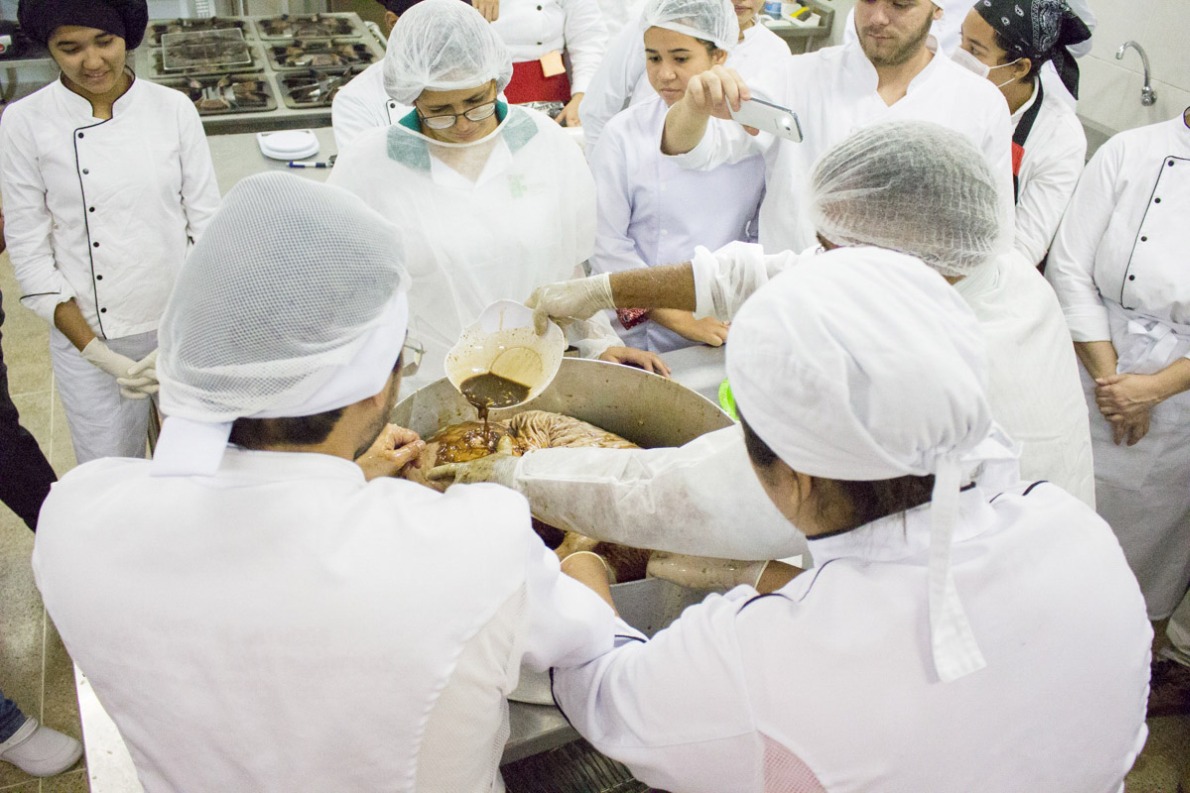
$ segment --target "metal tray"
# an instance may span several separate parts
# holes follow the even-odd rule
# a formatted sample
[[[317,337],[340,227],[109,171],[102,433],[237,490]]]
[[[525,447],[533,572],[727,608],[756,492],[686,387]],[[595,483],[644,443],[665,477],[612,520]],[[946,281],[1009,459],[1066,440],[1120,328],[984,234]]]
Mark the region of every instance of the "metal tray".
[[[357,66],[368,66],[376,61],[377,55],[364,43],[358,40],[344,39],[304,39],[290,44],[278,44],[270,43],[267,47],[268,60],[273,69],[279,72],[300,71],[314,68],[341,69]],[[287,63],[286,58],[292,54],[296,58],[301,58],[300,62]]]
[[[162,36],[162,68],[168,72],[191,71],[201,68],[231,68],[241,69],[252,64],[253,60],[251,50],[240,29],[229,29],[194,32],[169,33]]]
[[[350,13],[323,13],[308,15],[285,15],[253,18],[254,27],[259,38],[266,41],[290,41],[296,39],[359,38],[365,36],[367,32],[356,14]],[[325,32],[311,25],[316,19],[324,22]]]
[[[264,75],[257,73],[246,74],[204,75],[158,80],[159,84],[179,90],[195,102],[200,116],[204,117],[271,111],[278,108],[272,85]],[[264,99],[263,104],[248,106],[233,103],[228,90],[234,91],[234,85],[219,85],[225,81],[252,81],[257,84],[258,92]],[[205,96],[212,99],[217,97],[228,100],[229,106],[225,108],[214,107],[210,103],[198,104]]]

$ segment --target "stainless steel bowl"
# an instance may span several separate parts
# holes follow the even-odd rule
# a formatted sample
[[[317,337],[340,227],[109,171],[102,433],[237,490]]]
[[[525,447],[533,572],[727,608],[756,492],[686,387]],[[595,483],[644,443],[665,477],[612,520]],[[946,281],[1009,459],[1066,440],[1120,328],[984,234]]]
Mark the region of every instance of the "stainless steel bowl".
[[[708,432],[730,426],[733,422],[717,405],[695,392],[672,381],[636,368],[600,361],[566,358],[550,386],[534,399],[516,407],[490,411],[492,420],[506,419],[525,410],[542,410],[560,413],[588,422],[646,448],[679,446]],[[443,378],[420,389],[399,403],[392,413],[391,421],[427,437],[450,424],[476,420],[476,411],[447,379]]]

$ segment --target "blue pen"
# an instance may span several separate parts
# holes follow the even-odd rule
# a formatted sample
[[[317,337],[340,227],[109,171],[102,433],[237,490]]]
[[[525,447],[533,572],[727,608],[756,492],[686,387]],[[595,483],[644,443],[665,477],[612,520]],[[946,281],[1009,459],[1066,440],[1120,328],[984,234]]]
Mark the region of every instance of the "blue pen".
[[[293,168],[329,168],[330,164],[327,162],[319,162],[307,163],[292,161],[288,161],[288,167]]]

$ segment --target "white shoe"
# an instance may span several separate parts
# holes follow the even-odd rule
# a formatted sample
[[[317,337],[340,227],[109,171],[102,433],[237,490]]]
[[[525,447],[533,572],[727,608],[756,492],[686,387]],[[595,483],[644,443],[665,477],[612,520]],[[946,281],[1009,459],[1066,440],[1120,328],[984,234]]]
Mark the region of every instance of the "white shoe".
[[[0,760],[13,764],[30,775],[41,777],[55,776],[71,768],[82,755],[82,746],[79,741],[53,729],[40,725],[35,718],[27,717],[25,723],[6,741],[0,744]]]

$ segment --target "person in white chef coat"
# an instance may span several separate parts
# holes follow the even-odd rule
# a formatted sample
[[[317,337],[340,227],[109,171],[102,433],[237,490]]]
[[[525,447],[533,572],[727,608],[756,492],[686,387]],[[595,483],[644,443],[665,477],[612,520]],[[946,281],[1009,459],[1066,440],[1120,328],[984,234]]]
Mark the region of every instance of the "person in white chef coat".
[[[1069,47],[1088,41],[1091,32],[1063,0],[979,0],[963,22],[962,47],[952,56],[996,84],[1007,101],[1013,124],[1013,168],[1015,211],[1015,248],[1031,263],[1041,266],[1086,161],[1086,136],[1072,108],[1053,92],[1047,92],[1039,73],[1045,64],[1053,63],[1067,91],[1077,99],[1079,71]]]
[[[459,0],[422,0],[401,16],[390,36],[386,57],[386,86],[391,97],[415,109],[390,128],[369,130],[342,151],[328,181],[355,193],[403,230],[412,280],[410,331],[426,348],[421,371],[405,384],[406,394],[443,376],[446,353],[488,304],[500,299],[521,300],[538,285],[573,276],[594,248],[595,185],[581,152],[565,132],[543,114],[498,100],[512,72],[508,50],[479,13]],[[625,347],[604,316],[573,330],[570,337],[582,356],[637,364],[665,373],[664,364],[653,354]]]
[[[760,209],[759,242],[769,251],[802,251],[815,245],[815,230],[807,210],[808,181],[815,162],[831,147],[862,127],[882,121],[917,119],[936,122],[965,135],[985,157],[1001,186],[1006,234],[1011,227],[1012,203],[1011,162],[1011,131],[1006,104],[995,87],[942,55],[929,33],[931,21],[942,12],[928,0],[873,0],[856,5],[857,42],[788,58],[783,68],[747,81],[729,68],[716,67],[688,81],[686,95],[669,109],[660,148],[683,167],[704,170],[760,152],[766,160],[766,195]],[[805,139],[798,144],[763,132],[753,137],[729,113],[754,92],[760,97],[792,109],[797,115]]]
[[[160,395],[166,417],[154,460],[100,460],[75,468],[55,487],[44,508],[32,560],[36,581],[65,645],[121,732],[145,791],[502,791],[497,767],[509,728],[505,696],[516,687],[521,660],[535,669],[587,660],[612,647],[613,611],[560,571],[556,557],[536,538],[525,499],[502,488],[475,485],[443,494],[392,476],[425,447],[411,431],[387,424],[405,362],[408,281],[401,233],[355,196],[334,187],[271,172],[237,183],[188,261],[161,324]],[[602,564],[589,556],[570,561],[567,568],[586,563],[603,572]]]
[[[511,54],[513,70],[504,92],[511,103],[544,102],[562,102],[564,107],[554,120],[565,126],[580,126],[579,108],[589,84],[603,57],[607,43],[607,32],[598,0],[501,0],[498,17],[490,26],[506,44]]]
[[[594,252],[589,262],[592,273],[606,273],[689,260],[698,244],[717,248],[733,240],[753,240],[756,216],[764,190],[764,162],[758,155],[705,172],[685,170],[663,156],[656,144],[669,106],[680,98],[690,77],[725,61],[738,40],[738,21],[729,0],[652,0],[646,5],[637,33],[642,39],[648,80],[656,93],[650,100],[625,110],[606,124],[599,148],[588,156],[596,185],[598,216]],[[628,346],[664,353],[696,344],[721,345],[727,338],[727,325],[713,317],[697,319],[689,312],[670,309],[628,309],[619,310],[612,325]]]
[[[105,456],[145,456],[152,393],[157,389],[154,367],[157,323],[192,241],[198,239],[217,207],[220,195],[198,112],[183,94],[136,77],[128,67],[126,52],[142,41],[149,16],[144,0],[21,0],[20,27],[33,39],[46,46],[62,73],[49,85],[8,107],[0,124],[0,189],[3,193],[10,256],[22,291],[22,303],[50,323],[50,354],[77,461],[82,462]]]
[[[636,25],[630,25],[610,40],[607,53],[594,76],[580,107],[585,146],[589,157],[608,121],[626,107],[651,100],[656,94],[646,73],[643,40]],[[747,80],[761,75],[770,69],[779,70],[791,54],[787,43],[761,23],[759,13],[765,0],[731,0],[739,27],[739,36],[736,46],[730,50],[727,64]]]
[[[1098,510],[1117,534],[1144,593],[1150,617],[1160,628],[1186,594],[1190,579],[1190,327],[1190,280],[1183,265],[1190,240],[1190,110],[1171,120],[1117,134],[1096,152],[1081,178],[1054,241],[1046,273],[1068,321],[1082,367],[1093,442]]]
[[[1093,507],[1095,495],[1090,436],[1070,334],[1052,290],[1041,276],[1012,253],[999,256],[998,193],[989,170],[963,136],[925,121],[874,124],[836,146],[821,160],[811,182],[812,213],[824,242],[831,246],[871,245],[913,254],[945,276],[976,315],[987,339],[989,363],[988,393],[994,417],[1020,447],[1022,475],[1027,479],[1052,481]],[[632,450],[540,450],[518,458],[493,457],[446,469],[458,481],[496,481],[526,494],[542,521],[602,539],[670,551],[736,559],[777,559],[806,552],[804,542],[767,502],[750,473],[739,427],[709,433],[677,449]],[[560,322],[616,305],[662,305],[732,321],[742,305],[781,273],[815,259],[816,254],[767,254],[757,245],[734,243],[713,253],[700,248],[690,263],[588,278],[544,287],[529,301]]]
[[[638,779],[655,788],[699,792],[934,790],[1122,792],[1124,779],[1144,743],[1150,631],[1139,591],[1110,528],[1091,509],[1052,484],[1020,482],[1011,456],[998,441],[985,391],[986,362],[980,325],[954,289],[920,261],[874,248],[847,248],[828,252],[781,275],[744,305],[733,326],[726,360],[755,475],[776,507],[808,536],[817,566],[768,596],[747,585],[707,598],[649,641],[622,628],[614,651],[582,666],[553,670],[553,696],[570,723],[600,751],[628,765]],[[1080,651],[1078,674],[1069,670],[1070,647]]]

